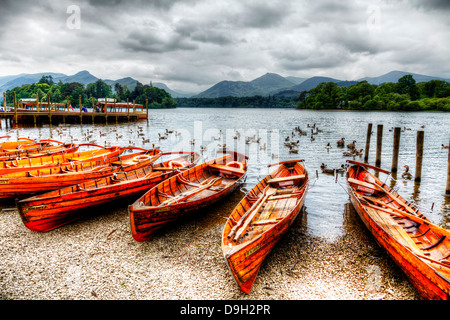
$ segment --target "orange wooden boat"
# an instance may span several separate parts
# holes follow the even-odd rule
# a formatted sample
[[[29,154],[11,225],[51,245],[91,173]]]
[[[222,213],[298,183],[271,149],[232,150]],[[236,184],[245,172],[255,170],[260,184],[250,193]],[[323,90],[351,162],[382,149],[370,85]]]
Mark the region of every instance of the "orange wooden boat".
[[[91,150],[79,151],[71,153],[67,153],[45,156],[30,158],[26,158],[0,161],[0,175],[17,172],[41,169],[63,165],[67,165],[71,162],[87,162],[101,160],[106,161],[118,156],[123,152],[123,148],[116,146],[107,148],[97,145],[85,143],[87,144],[80,144],[79,147],[86,146],[92,146],[97,147],[97,149]]]
[[[280,165],[276,169],[257,184],[240,202],[232,212],[225,225],[222,237],[222,250],[226,262],[241,291],[248,294],[253,286],[262,263],[281,237],[285,234],[300,212],[306,196],[309,180],[307,170],[299,163],[304,160],[290,160],[274,164],[268,166]]]
[[[80,218],[91,212],[85,209],[116,201],[125,201],[132,198],[133,201],[151,188],[162,181],[196,164],[201,156],[197,153],[191,152],[186,152],[182,156],[162,162],[127,172],[118,172],[107,177],[96,180],[92,180],[25,199],[21,200],[16,203],[18,207],[20,215],[25,226],[31,230],[39,232],[46,232],[67,224]],[[179,154],[184,152],[176,152],[172,153],[166,153],[162,155]]]
[[[225,155],[196,166],[164,181],[152,188],[141,197],[129,206],[130,219],[133,238],[139,243],[149,239],[155,231],[191,213],[218,201],[233,192],[246,178],[247,166],[247,157],[239,153],[230,151],[223,151]]]
[[[67,144],[54,140],[45,139],[47,140],[41,140],[27,145],[27,147],[20,148],[14,149],[5,149],[0,152],[0,161],[9,160],[26,157],[34,158],[35,157],[47,156],[60,154],[67,153],[72,153],[77,151],[79,147],[77,144],[69,143]],[[51,142],[57,143],[53,145]]]
[[[106,177],[120,171],[130,171],[150,165],[160,157],[162,153],[161,150],[155,149],[148,150],[139,148],[133,148],[144,150],[139,152],[119,156],[117,161],[110,162],[98,161],[73,163],[56,167],[13,173],[4,175],[0,175],[0,199],[21,198],[40,193],[62,188],[63,187],[78,184],[87,181]]]
[[[7,152],[4,150],[8,150],[11,149],[16,150],[20,148],[21,146],[22,148],[35,147],[36,145],[36,141],[32,139],[28,138],[20,138],[16,141],[14,141],[4,142],[0,143],[0,155],[2,155],[1,151],[2,152]],[[4,137],[0,137],[1,138],[10,138],[10,136],[2,136]]]
[[[432,300],[443,299],[448,300],[450,296],[450,231],[433,224],[416,208],[399,195],[374,175],[367,170],[370,168],[389,175],[388,171],[364,163],[348,160],[347,162],[351,165],[347,170],[347,183],[351,201],[359,216],[378,242],[405,273],[422,298]]]

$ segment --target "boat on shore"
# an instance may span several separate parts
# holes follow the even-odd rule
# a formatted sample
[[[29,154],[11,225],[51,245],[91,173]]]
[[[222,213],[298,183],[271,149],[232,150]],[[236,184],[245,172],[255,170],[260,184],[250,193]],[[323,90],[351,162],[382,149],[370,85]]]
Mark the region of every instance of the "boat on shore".
[[[155,232],[168,224],[173,223],[179,219],[210,205],[222,199],[230,194],[245,180],[247,171],[247,156],[233,151],[219,151],[225,155],[198,165],[190,169],[180,173],[160,183],[151,189],[129,206],[131,228],[133,238],[139,242],[149,240]]]
[[[8,152],[5,150],[17,150],[20,148],[31,148],[35,147],[37,142],[33,139],[27,138],[18,138],[18,140],[14,141],[9,141],[1,142],[0,145],[0,155],[2,155],[2,152]],[[2,136],[0,139],[5,138],[10,138],[10,136]]]
[[[97,145],[85,143],[87,144],[80,144],[79,147],[86,146],[92,146],[97,147],[97,149],[58,154],[54,155],[37,157],[27,157],[25,158],[0,161],[0,175],[17,172],[34,170],[70,164],[72,162],[86,162],[102,160],[105,161],[113,159],[121,154],[124,149],[117,146],[107,148]]]
[[[195,165],[201,156],[197,153],[191,152],[170,152],[162,155],[183,154],[175,159],[170,159],[127,172],[118,172],[106,177],[77,184],[24,199],[16,202],[22,221],[28,229],[38,232],[46,232],[75,221],[92,212],[86,209],[118,201],[134,200],[157,184],[174,175]]]
[[[58,189],[66,186],[75,185],[87,181],[106,177],[120,171],[129,171],[144,167],[149,165],[156,161],[161,155],[162,151],[158,149],[150,149],[134,148],[140,150],[134,153],[121,155],[114,161],[108,162],[100,161],[96,161],[72,163],[60,166],[0,175],[0,200],[4,201],[9,199],[30,197],[29,196]]]
[[[307,192],[309,179],[307,171],[301,163],[304,160],[291,160],[269,165],[272,166],[278,165],[278,168],[264,178],[250,191],[246,195],[234,209],[225,224],[222,236],[222,251],[227,265],[241,291],[248,294],[253,286],[262,263],[266,257],[271,251],[279,240],[287,231],[301,211]]]
[[[404,272],[423,300],[448,300],[450,296],[450,231],[436,225],[430,221],[412,204],[407,201],[367,169],[371,169],[386,174],[391,172],[364,163],[348,160],[350,166],[347,170],[347,184],[351,202],[359,216],[381,247],[385,249],[389,255]]]
[[[72,153],[77,151],[79,147],[77,144],[69,143],[64,143],[59,141],[47,139],[43,140],[30,142],[24,145],[20,145],[15,149],[2,149],[0,152],[0,161],[11,160],[22,158],[33,158],[37,157],[55,155],[67,153]]]

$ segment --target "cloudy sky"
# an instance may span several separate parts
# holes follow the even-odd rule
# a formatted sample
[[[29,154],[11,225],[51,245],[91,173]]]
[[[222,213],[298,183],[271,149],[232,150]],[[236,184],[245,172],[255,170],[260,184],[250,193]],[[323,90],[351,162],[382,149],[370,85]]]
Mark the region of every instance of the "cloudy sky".
[[[268,72],[278,73],[283,76],[309,77],[319,75],[351,81],[366,76],[378,76],[393,70],[399,70],[450,78],[450,0],[351,0],[347,1],[267,0],[83,0],[58,1],[44,0],[2,0],[0,11],[0,76],[23,73],[58,72],[70,75],[82,70],[87,70],[97,77],[105,79],[117,79],[130,76],[144,83],[163,82],[173,89],[188,91],[201,91],[222,80],[251,80]]]

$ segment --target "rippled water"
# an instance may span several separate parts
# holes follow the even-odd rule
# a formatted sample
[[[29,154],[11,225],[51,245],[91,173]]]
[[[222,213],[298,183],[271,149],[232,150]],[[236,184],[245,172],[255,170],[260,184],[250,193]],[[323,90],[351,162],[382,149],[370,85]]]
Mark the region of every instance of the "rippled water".
[[[418,129],[425,132],[423,165],[421,183],[417,184],[412,180],[398,179],[399,193],[406,199],[419,205],[427,217],[435,223],[450,228],[450,196],[445,194],[448,154],[448,150],[441,149],[441,144],[448,144],[450,136],[450,114],[426,112],[416,113],[294,110],[273,109],[179,108],[168,110],[150,110],[149,120],[128,123],[92,124],[20,128],[10,132],[13,138],[27,137],[43,139],[50,138],[67,142],[73,139],[77,143],[87,142],[84,136],[90,132],[95,143],[125,146],[131,143],[138,147],[159,147],[164,151],[201,151],[201,146],[207,147],[203,154],[208,159],[213,158],[219,145],[226,144],[228,149],[239,151],[249,156],[249,170],[244,189],[251,189],[258,180],[269,173],[268,164],[289,159],[305,159],[305,165],[310,174],[311,186],[305,202],[307,215],[307,227],[310,233],[323,237],[335,237],[343,234],[344,211],[349,198],[344,188],[345,182],[344,176],[335,177],[321,173],[320,164],[325,162],[329,168],[339,167],[349,158],[342,155],[346,148],[336,148],[336,141],[343,137],[349,143],[355,140],[358,148],[364,148],[368,123],[373,123],[373,129],[369,157],[369,164],[375,163],[377,125],[383,124],[383,139],[381,167],[390,170],[392,162],[393,134],[392,127],[411,128],[401,133],[399,161],[399,177],[405,165],[410,165],[410,170],[414,175],[416,160],[416,139]],[[293,140],[299,141],[298,154],[289,153],[289,148],[283,145],[285,138],[291,135],[296,126],[308,132],[307,137],[296,134]],[[312,142],[308,124],[315,124],[321,130]],[[245,138],[253,136],[260,139],[259,143],[255,142],[245,143]],[[229,216],[230,205],[222,205],[224,209],[221,216]],[[8,129],[3,121],[0,135],[6,135]],[[174,130],[164,139],[159,139],[159,135],[164,136],[165,130]],[[142,126],[143,136],[137,136],[137,126]],[[328,151],[324,147],[329,141],[333,149]],[[233,196],[231,201],[238,202],[240,197]],[[236,131],[240,132],[240,138],[234,139]],[[381,173],[382,180],[391,179]],[[142,137],[151,140],[144,144]],[[196,143],[190,144],[194,138]],[[355,159],[361,161],[363,157]]]

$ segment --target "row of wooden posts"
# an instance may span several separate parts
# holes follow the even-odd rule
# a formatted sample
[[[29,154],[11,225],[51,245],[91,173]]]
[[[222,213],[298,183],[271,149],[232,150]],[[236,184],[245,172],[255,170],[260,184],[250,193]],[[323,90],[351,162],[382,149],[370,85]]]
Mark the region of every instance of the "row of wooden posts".
[[[422,174],[423,153],[424,139],[424,131],[422,130],[417,131],[416,146],[416,163],[415,170],[414,181],[420,183]],[[397,173],[398,169],[398,157],[399,153],[400,141],[401,127],[394,127],[394,134],[393,153],[391,171],[393,173]],[[376,154],[375,166],[380,166],[381,164],[382,139],[383,137],[383,125],[379,124],[377,127]],[[370,144],[371,137],[372,133],[372,123],[368,123],[364,160],[365,163],[368,163]],[[446,194],[450,194],[450,149],[449,147],[448,160],[447,176],[446,189]]]

